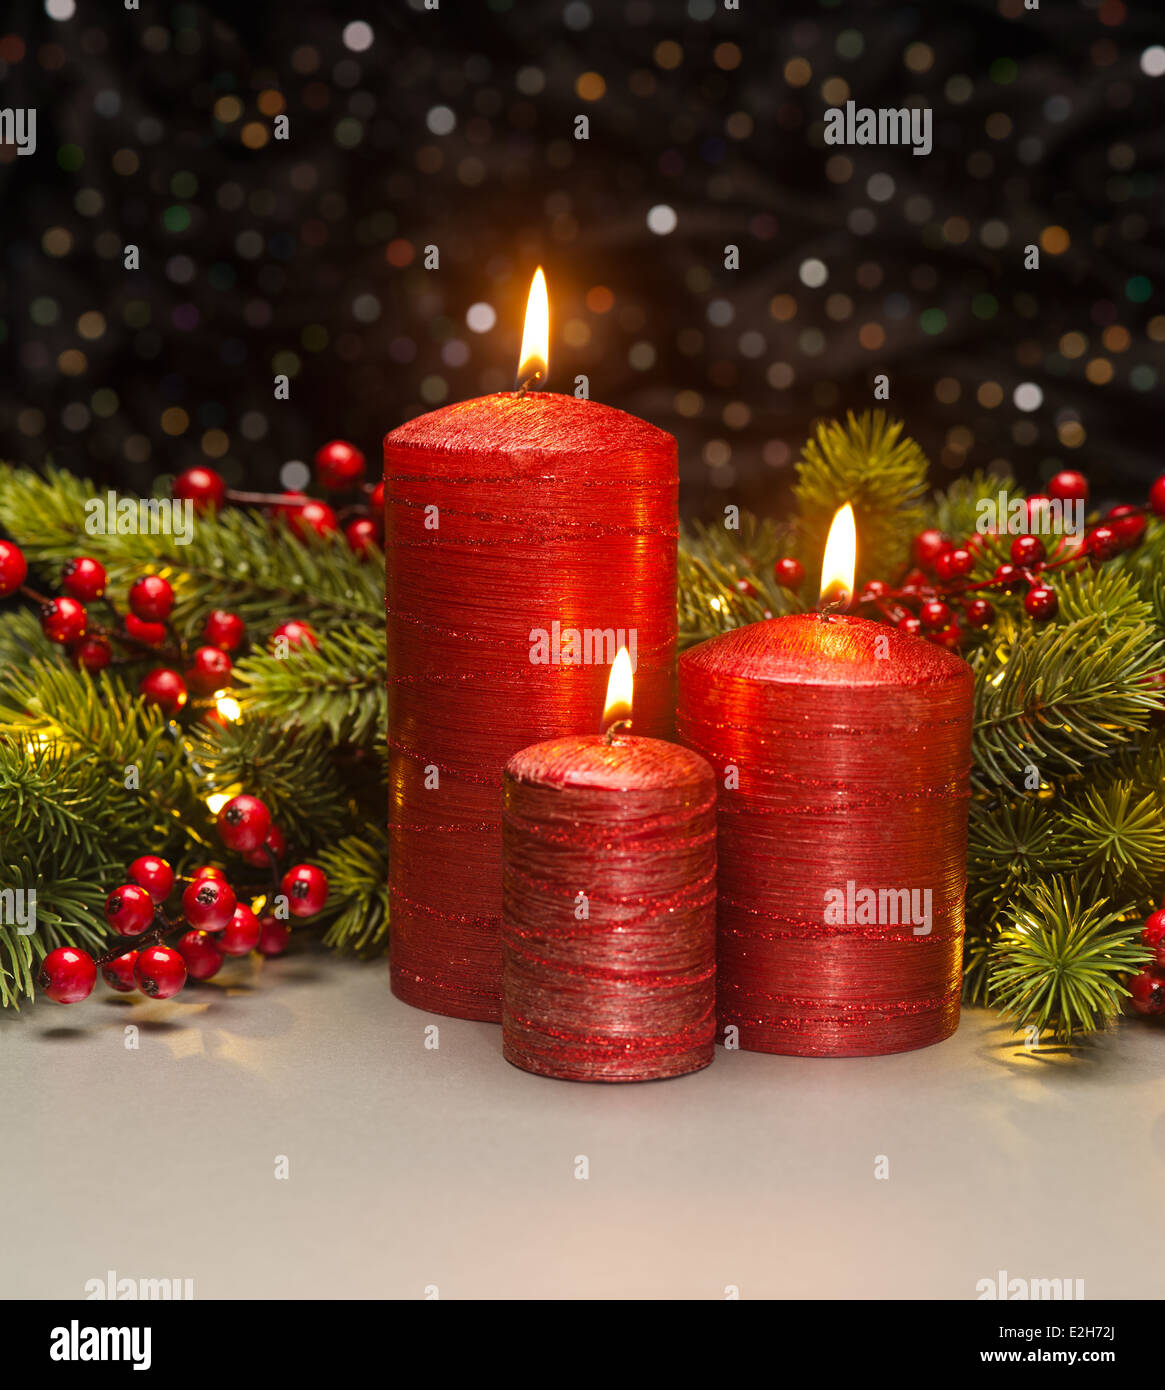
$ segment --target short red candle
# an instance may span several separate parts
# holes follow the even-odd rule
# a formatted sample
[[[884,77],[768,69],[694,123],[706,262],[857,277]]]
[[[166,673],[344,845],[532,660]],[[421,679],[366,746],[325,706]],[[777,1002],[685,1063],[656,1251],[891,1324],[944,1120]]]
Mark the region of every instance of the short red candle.
[[[819,1056],[876,1055],[935,1043],[955,1031],[959,1013],[972,717],[972,674],[965,661],[935,645],[863,618],[806,614],[770,620],[733,631],[684,653],[680,660],[679,738],[711,761],[719,781],[718,1036],[745,1049]]]
[[[705,1067],[713,1058],[715,1017],[715,778],[705,759],[673,743],[621,734],[563,737],[528,748],[511,758],[505,770],[503,826],[504,978],[503,1050],[507,1060],[529,1071],[570,1080],[628,1082],[676,1076]]]
[[[632,644],[637,661],[635,728],[647,734],[667,734],[673,729],[676,625],[677,468],[675,440],[649,423],[599,403],[545,392],[499,394],[446,407],[407,423],[385,439],[389,733],[390,963],[393,992],[415,1006],[460,1017],[501,1021],[501,778],[506,760],[517,750],[550,736],[593,729],[617,644]],[[549,661],[535,661],[535,633],[546,634]]]

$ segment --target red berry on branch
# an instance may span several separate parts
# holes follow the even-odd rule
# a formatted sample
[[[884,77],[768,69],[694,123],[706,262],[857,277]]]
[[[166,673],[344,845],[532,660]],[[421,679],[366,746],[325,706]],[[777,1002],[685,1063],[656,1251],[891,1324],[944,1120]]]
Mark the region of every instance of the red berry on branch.
[[[140,577],[130,588],[128,597],[133,614],[143,622],[162,622],[169,616],[174,604],[174,592],[170,583],[160,575],[151,574]]]
[[[204,637],[207,643],[228,652],[234,652],[242,642],[245,636],[245,624],[237,614],[223,609],[215,609],[208,615],[204,627]]]
[[[1165,1012],[1165,976],[1154,967],[1150,966],[1131,978],[1128,983],[1133,1008],[1140,1014],[1147,1016],[1158,1016]]]
[[[217,828],[220,838],[228,849],[241,852],[258,850],[263,844],[271,826],[271,819],[268,807],[260,800],[245,793],[233,798],[222,807],[217,818]]]
[[[177,950],[165,945],[155,945],[144,949],[139,953],[134,970],[135,983],[142,992],[154,999],[167,999],[178,993],[186,983],[187,969],[182,956]]]
[[[1008,593],[1012,592],[1022,581],[1022,576],[1016,566],[1009,563],[1003,563],[998,566],[994,573],[994,580]]]
[[[921,634],[923,630],[921,622],[918,617],[908,615],[898,620],[896,625],[897,629],[911,635],[917,636]]]
[[[64,945],[48,953],[43,960],[38,976],[38,987],[50,998],[61,1004],[81,1002],[89,996],[96,982],[96,965],[94,960],[87,952]]]
[[[221,969],[225,955],[213,937],[201,930],[190,930],[181,936],[177,943],[177,949],[183,960],[189,977],[196,980],[203,980],[211,978]]]
[[[927,583],[927,575],[920,569],[914,568],[907,572],[903,577],[901,584],[901,588],[905,591],[915,590]]]
[[[986,599],[978,598],[967,603],[965,611],[966,619],[969,626],[980,629],[985,628],[993,621],[995,615],[993,605]]]
[[[164,645],[167,635],[165,626],[161,623],[142,621],[132,613],[128,613],[124,618],[127,635],[139,642],[155,648]]]
[[[214,865],[203,865],[190,870],[189,878],[193,882],[206,878],[219,880],[226,882],[226,875],[223,869]]]
[[[84,601],[92,601],[103,597],[107,583],[106,569],[98,561],[86,556],[79,556],[66,561],[62,573],[62,586],[71,597]]]
[[[1121,548],[1121,542],[1114,529],[1102,524],[1095,527],[1089,534],[1086,544],[1086,548],[1089,554],[1095,562],[1100,563],[1111,558],[1117,554]]]
[[[289,647],[293,648],[305,643],[313,647],[318,647],[318,638],[314,631],[309,624],[295,620],[290,620],[281,625],[272,633],[271,642],[272,648],[278,639],[285,638]]]
[[[186,674],[186,679],[191,688],[201,694],[209,694],[229,684],[232,670],[232,662],[226,652],[215,646],[202,646],[194,652],[191,665]]]
[[[75,599],[66,596],[53,599],[42,606],[40,616],[42,629],[46,637],[54,643],[67,644],[78,641],[85,635],[88,617],[85,607]]]
[[[260,952],[265,956],[276,956],[285,952],[290,936],[290,928],[288,924],[271,916],[264,916],[260,921],[260,936],[257,944]]]
[[[271,850],[278,861],[286,854],[287,846],[286,838],[280,828],[273,824],[268,831],[264,841],[265,847]],[[269,866],[270,860],[262,847],[255,850],[244,853],[243,858],[247,864],[256,867],[264,868]]]
[[[206,931],[221,931],[229,922],[236,908],[236,895],[225,879],[204,877],[196,880],[186,887],[182,897],[183,912],[191,927]]]
[[[1151,948],[1155,954],[1155,962],[1158,967],[1165,967],[1165,910],[1158,910],[1150,915],[1146,920],[1141,936],[1143,944]]]
[[[17,591],[24,582],[27,575],[27,563],[21,550],[12,542],[0,540],[0,598],[6,597]]]
[[[137,987],[134,977],[134,971],[139,954],[138,950],[130,949],[102,966],[102,975],[108,985],[117,992],[126,993],[134,991]]]
[[[140,692],[147,700],[159,706],[164,714],[171,715],[177,713],[186,705],[188,698],[187,688],[180,674],[169,668],[157,668],[145,674],[139,686]]]
[[[174,883],[174,871],[166,860],[153,855],[143,855],[134,860],[128,867],[127,876],[136,885],[146,890],[155,904],[162,904],[172,891]]]
[[[287,494],[288,500],[274,508],[274,515],[285,521],[296,535],[303,539],[310,530],[322,536],[338,530],[338,521],[332,508],[322,501],[307,498],[304,494]]]
[[[1015,565],[1023,567],[1030,567],[1044,560],[1046,553],[1043,541],[1034,535],[1019,535],[1012,541],[1010,549],[1011,558]]]
[[[299,864],[291,868],[283,877],[280,890],[287,897],[291,914],[297,917],[307,917],[315,915],[324,907],[328,894],[328,881],[323,871],[316,866],[308,864]]]
[[[1063,470],[1055,475],[1049,482],[1047,488],[1049,497],[1053,499],[1087,502],[1089,495],[1089,483],[1083,474],[1074,470]]]
[[[196,511],[202,512],[213,506],[220,510],[225,503],[226,487],[223,478],[214,470],[199,465],[182,472],[175,478],[172,490],[173,496],[178,499],[192,501]]]
[[[957,652],[962,648],[963,634],[957,623],[952,622],[939,631],[928,634],[928,639],[933,643],[952,651]]]
[[[1107,525],[1113,530],[1122,549],[1133,549],[1140,543],[1147,528],[1147,522],[1143,513],[1133,506],[1123,505],[1111,509],[1105,519]]]
[[[91,672],[96,672],[108,666],[112,658],[112,650],[108,641],[102,636],[86,636],[71,645],[69,653],[71,659],[78,668]]]
[[[233,957],[246,955],[258,946],[262,930],[260,921],[249,906],[240,903],[236,907],[231,919],[218,938],[219,945],[225,954]]]
[[[139,935],[149,927],[154,919],[155,907],[152,897],[144,887],[131,883],[115,889],[108,897],[105,904],[105,915],[109,924],[117,934],[129,937]]]
[[[1160,516],[1165,516],[1165,473],[1151,485],[1149,496],[1149,502],[1154,513]]]
[[[754,598],[758,597],[758,593],[754,585],[747,579],[742,578],[735,581],[735,590],[742,595],[750,598]]]
[[[362,452],[346,441],[336,440],[322,446],[315,455],[316,478],[321,487],[331,490],[349,490],[359,482],[365,472],[365,458]]]
[[[384,506],[384,483],[382,479],[374,487],[369,497],[369,505],[375,510],[382,515]]]
[[[362,557],[379,544],[379,529],[371,518],[357,518],[345,528],[345,536],[350,549],[357,555]]]
[[[865,585],[861,595],[862,599],[876,600],[885,596],[890,592],[890,586],[881,580],[871,580]]]
[[[944,533],[937,529],[932,528],[923,531],[916,536],[912,543],[912,555],[914,563],[925,570],[933,570],[940,554],[953,547],[952,542]]]
[[[1054,590],[1048,586],[1038,585],[1032,588],[1025,597],[1024,602],[1025,609],[1032,618],[1040,621],[1048,619],[1056,613],[1058,608],[1058,599]]]
[[[970,550],[964,547],[959,547],[941,553],[936,560],[936,573],[940,580],[950,580],[968,575],[974,567],[974,556]]]
[[[946,603],[939,600],[929,600],[921,605],[919,612],[919,618],[924,628],[938,630],[947,626],[952,618],[952,610]]]
[[[1025,523],[1029,532],[1040,532],[1045,530],[1049,511],[1050,498],[1044,494],[1033,494],[1024,501]]]
[[[774,579],[781,586],[791,591],[799,590],[804,581],[805,573],[803,565],[796,559],[792,557],[786,557],[777,560],[774,565]]]

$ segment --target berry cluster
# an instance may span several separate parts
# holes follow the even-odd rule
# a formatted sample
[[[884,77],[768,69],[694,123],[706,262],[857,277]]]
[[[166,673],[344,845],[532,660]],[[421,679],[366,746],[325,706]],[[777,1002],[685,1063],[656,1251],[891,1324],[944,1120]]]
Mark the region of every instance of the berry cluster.
[[[94,987],[99,967],[107,984],[117,992],[139,991],[156,1000],[176,995],[189,979],[206,980],[217,974],[227,956],[244,956],[256,949],[268,957],[284,952],[291,932],[287,920],[270,912],[260,917],[240,898],[222,870],[211,865],[193,869],[180,895],[180,915],[167,915],[166,902],[175,892],[176,877],[169,862],[147,853],[128,865],[127,881],[112,891],[104,904],[106,920],[116,936],[134,940],[130,947],[119,945],[97,960],[79,947],[59,947],[45,956],[39,976],[39,988],[59,1003],[76,1003],[88,997]],[[281,893],[291,918],[308,918],[323,910],[328,894],[327,877],[317,866],[304,863],[292,866],[279,877],[279,864],[286,851],[286,841],[263,801],[245,794],[234,797],[218,812],[217,829],[224,846],[254,867],[269,866],[272,874],[269,901]],[[164,943],[171,935],[178,938],[173,946]]]
[[[1140,1014],[1152,1017],[1165,1016],[1165,908],[1150,914],[1145,923],[1141,935],[1142,943],[1154,952],[1154,960],[1147,968],[1131,978],[1128,983],[1133,1009]]]
[[[192,502],[197,510],[221,509],[228,501],[266,507],[302,538],[308,534],[331,535],[342,527],[347,544],[361,558],[381,543],[383,531],[384,495],[383,481],[374,486],[363,481],[366,465],[365,454],[348,442],[335,439],[318,450],[314,459],[316,483],[321,490],[334,494],[359,494],[361,500],[335,508],[327,502],[299,492],[270,494],[229,490],[220,474],[208,467],[193,467],[176,476],[173,486],[173,497]]]

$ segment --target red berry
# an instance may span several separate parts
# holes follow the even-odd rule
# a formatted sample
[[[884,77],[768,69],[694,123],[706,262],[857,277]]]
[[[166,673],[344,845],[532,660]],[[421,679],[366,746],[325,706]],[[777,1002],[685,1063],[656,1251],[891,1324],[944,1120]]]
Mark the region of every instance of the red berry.
[[[382,479],[376,484],[371,493],[369,499],[369,505],[382,514],[384,506],[384,483]]]
[[[282,954],[286,949],[290,935],[289,925],[270,916],[264,916],[260,921],[260,934],[258,942],[258,949],[264,956],[274,956]]]
[[[103,669],[108,666],[112,658],[112,652],[109,642],[102,636],[87,636],[72,644],[69,653],[71,659],[78,668],[93,672]]]
[[[245,624],[237,614],[220,608],[214,610],[208,615],[204,627],[204,637],[207,643],[228,652],[234,652],[243,641],[245,634]]]
[[[153,855],[143,855],[134,860],[128,867],[127,876],[133,883],[147,891],[155,904],[162,904],[172,891],[174,883],[174,871],[166,860]]]
[[[233,664],[227,653],[216,646],[202,646],[195,651],[191,666],[186,673],[186,679],[191,688],[201,694],[209,694],[229,684]]]
[[[139,687],[141,694],[148,700],[158,705],[166,715],[170,715],[178,712],[184,707],[188,699],[187,687],[178,672],[168,668],[156,668],[143,677]]]
[[[735,582],[735,588],[738,593],[747,597],[754,598],[758,597],[758,592],[754,585],[749,580],[741,578]]]
[[[272,634],[271,643],[273,648],[278,639],[285,638],[290,648],[294,648],[302,643],[306,643],[313,647],[318,647],[318,639],[313,629],[308,624],[295,620],[291,620],[279,626]]]
[[[132,613],[128,613],[125,617],[125,626],[127,634],[137,641],[152,647],[160,647],[165,643],[167,635],[165,626],[161,623],[145,622],[138,618]]]
[[[1058,608],[1058,599],[1054,590],[1047,586],[1037,585],[1032,588],[1025,597],[1024,604],[1025,609],[1032,618],[1038,620],[1045,620],[1053,616]]]
[[[89,557],[80,556],[71,559],[64,565],[62,573],[62,586],[71,597],[84,601],[91,601],[101,598],[105,592],[107,577],[104,567],[97,561]]]
[[[1089,533],[1086,544],[1087,551],[1094,560],[1099,563],[1111,558],[1118,553],[1122,546],[1115,530],[1109,526],[1101,524],[1097,526]]]
[[[221,969],[224,959],[224,953],[214,939],[207,932],[199,930],[189,930],[177,941],[177,949],[183,959],[188,975],[194,980],[203,980],[211,978]]]
[[[102,975],[108,985],[116,991],[124,993],[131,992],[137,988],[134,976],[134,970],[139,954],[138,950],[130,949],[102,966]]]
[[[925,585],[927,581],[927,575],[921,569],[915,568],[907,572],[903,577],[901,582],[901,586],[904,591],[916,590],[921,586]]]
[[[970,573],[974,566],[974,556],[969,549],[961,547],[942,552],[936,559],[936,573],[941,580],[949,580],[965,576]]]
[[[1154,967],[1150,966],[1131,978],[1128,983],[1133,1008],[1140,1014],[1148,1016],[1158,1016],[1165,1012],[1165,976]]]
[[[204,877],[189,884],[183,893],[182,904],[184,914],[191,927],[206,931],[221,931],[229,922],[236,908],[236,895],[225,879]]]
[[[1072,470],[1065,470],[1056,474],[1047,485],[1049,498],[1067,501],[1078,501],[1087,502],[1089,495],[1089,483],[1082,473]]]
[[[1017,585],[1022,581],[1022,576],[1016,566],[1009,563],[1003,563],[998,566],[994,573],[994,580],[1001,585],[1005,592],[1012,592]]]
[[[885,596],[889,591],[889,585],[883,581],[875,580],[871,580],[864,587],[861,597],[864,599],[874,600]]]
[[[1011,558],[1016,566],[1027,567],[1037,564],[1045,558],[1046,552],[1043,541],[1036,536],[1030,535],[1019,535],[1012,541],[1010,549]]]
[[[38,976],[38,987],[54,1001],[64,1004],[80,1002],[89,996],[96,982],[96,967],[94,959],[86,952],[69,946],[62,946],[48,953],[43,960]]]
[[[1112,508],[1105,519],[1109,527],[1114,533],[1122,549],[1133,549],[1141,542],[1147,527],[1147,522],[1143,513],[1137,508],[1127,505]]]
[[[262,801],[250,795],[243,794],[234,797],[223,806],[217,817],[217,828],[220,838],[228,849],[241,852],[258,850],[262,846],[271,827],[271,817],[268,809]]]
[[[259,945],[262,930],[260,921],[249,906],[239,903],[236,907],[231,919],[218,938],[221,949],[228,956],[242,956],[247,954]]]
[[[151,574],[140,577],[130,588],[128,597],[131,609],[135,616],[145,622],[162,622],[169,616],[174,604],[174,592],[170,583],[161,576]]]
[[[968,625],[975,628],[986,628],[994,618],[994,608],[987,599],[973,599],[966,605],[965,614]]]
[[[1154,482],[1150,489],[1149,501],[1153,511],[1160,516],[1165,516],[1165,473]]]
[[[929,640],[935,644],[956,652],[961,649],[963,638],[963,634],[957,623],[952,622],[940,630],[927,634]]]
[[[108,897],[105,904],[105,916],[110,925],[117,934],[128,937],[139,935],[152,924],[155,913],[154,902],[150,894],[144,887],[131,883],[115,889]]]
[[[786,557],[776,561],[774,565],[774,577],[777,583],[788,590],[795,591],[799,590],[804,581],[805,575],[804,567],[796,558]]]
[[[1047,529],[1047,522],[1049,511],[1050,498],[1044,494],[1033,494],[1026,499],[1025,504],[1026,522],[1029,532],[1041,532]]]
[[[948,537],[938,529],[931,528],[923,531],[914,538],[912,545],[912,554],[915,565],[927,570],[933,570],[939,555],[952,547],[952,543]]]
[[[900,619],[896,625],[897,629],[911,635],[917,636],[922,633],[922,624],[918,617],[909,615]]]
[[[315,455],[316,478],[321,487],[331,490],[348,490],[358,483],[365,471],[365,458],[361,451],[345,441],[335,440],[323,446]]]
[[[946,627],[951,621],[953,615],[950,607],[944,602],[937,600],[929,600],[921,605],[919,612],[919,617],[923,627],[936,631]]]
[[[42,606],[40,615],[42,629],[49,640],[56,643],[65,644],[76,642],[85,635],[88,617],[85,607],[75,599],[66,596],[53,599]]]
[[[226,488],[223,478],[214,470],[199,465],[182,472],[175,478],[172,490],[174,497],[181,500],[190,500],[194,505],[196,511],[202,512],[213,506],[221,510],[225,500]]]
[[[288,500],[274,508],[274,515],[286,521],[294,533],[302,539],[310,529],[320,535],[325,535],[336,530],[339,526],[336,516],[330,505],[315,499],[310,499],[300,493],[286,494]]]
[[[278,826],[272,824],[266,836],[264,844],[275,856],[277,860],[281,859],[287,851],[287,845],[286,838]],[[268,867],[270,860],[262,847],[255,850],[244,853],[243,858],[247,864],[256,867],[264,868]]]
[[[1143,944],[1153,949],[1157,967],[1165,967],[1165,909],[1152,913],[1146,920],[1141,937]]]
[[[196,882],[200,879],[207,878],[226,881],[226,874],[220,867],[212,865],[205,865],[194,868],[190,872],[189,877],[192,882]]]
[[[357,555],[362,557],[379,544],[379,528],[371,518],[357,518],[345,528],[345,536],[350,549]]]
[[[138,988],[151,998],[166,999],[178,993],[186,982],[187,968],[182,955],[176,950],[166,945],[155,945],[143,949],[139,954],[134,970],[134,978]]]
[[[21,550],[13,543],[0,539],[0,598],[6,597],[17,591],[24,582],[27,575],[27,563]]]
[[[328,882],[325,874],[318,867],[308,864],[299,864],[291,868],[283,877],[280,890],[287,897],[291,914],[297,917],[308,917],[316,914],[324,907],[328,894]]]

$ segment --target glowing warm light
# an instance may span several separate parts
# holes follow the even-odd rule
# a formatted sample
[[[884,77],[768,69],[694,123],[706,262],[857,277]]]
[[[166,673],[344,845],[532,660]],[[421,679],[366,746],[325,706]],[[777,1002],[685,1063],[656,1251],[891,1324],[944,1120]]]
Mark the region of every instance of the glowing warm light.
[[[603,714],[602,727],[604,731],[618,721],[629,721],[632,713],[633,699],[633,675],[630,657],[627,647],[621,647],[612,666],[608,685],[606,701]]]
[[[241,707],[235,699],[223,693],[219,692],[215,696],[217,710],[220,716],[231,723],[240,719]]]
[[[819,607],[847,607],[852,597],[856,564],[856,527],[852,506],[847,502],[836,514],[831,525],[826,544],[822,570]]]
[[[223,792],[221,793],[213,793],[206,798],[206,804],[213,815],[217,815],[225,804],[233,798],[231,792]]]
[[[549,332],[549,312],[547,288],[542,268],[538,267],[533,278],[528,299],[517,379],[519,386],[528,383],[536,386],[545,379],[548,372]]]

